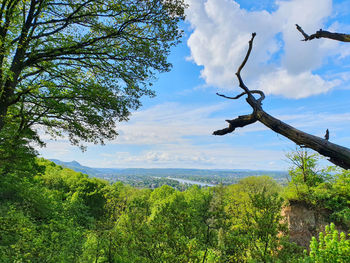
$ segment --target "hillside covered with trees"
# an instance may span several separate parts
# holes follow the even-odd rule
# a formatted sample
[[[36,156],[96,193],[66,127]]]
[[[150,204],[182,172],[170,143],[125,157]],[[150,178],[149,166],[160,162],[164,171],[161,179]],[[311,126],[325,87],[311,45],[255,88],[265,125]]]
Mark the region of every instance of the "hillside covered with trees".
[[[348,205],[350,200],[350,174],[346,171],[315,171],[316,160],[314,156],[304,155],[293,155],[294,161],[305,166],[294,166],[290,173],[292,179],[288,186],[284,188],[268,176],[248,177],[232,185],[201,188],[193,186],[183,192],[166,185],[155,189],[138,189],[118,182],[111,184],[106,181],[88,176],[57,165],[44,159],[36,160],[33,164],[37,172],[14,171],[2,176],[0,187],[1,200],[0,229],[0,262],[252,262],[348,262],[349,258],[350,244],[344,233],[339,237],[333,225],[326,229],[325,235],[320,235],[320,241],[313,239],[310,245],[308,253],[288,239],[288,227],[281,215],[281,208],[292,202],[303,202],[316,209],[328,209],[331,215],[330,219],[343,229],[350,229],[350,210]]]

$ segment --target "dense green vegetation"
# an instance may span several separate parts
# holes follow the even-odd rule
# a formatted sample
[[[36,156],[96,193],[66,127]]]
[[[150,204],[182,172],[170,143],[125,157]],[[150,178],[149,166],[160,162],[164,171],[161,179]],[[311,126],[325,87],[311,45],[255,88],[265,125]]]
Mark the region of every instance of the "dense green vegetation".
[[[109,184],[108,182],[66,169],[44,160],[37,160],[38,170],[36,174],[22,174],[18,171],[3,175],[0,187],[1,199],[1,222],[0,257],[2,262],[218,262],[231,261],[244,262],[250,258],[257,258],[265,261],[274,258],[281,257],[283,253],[273,255],[282,240],[276,235],[280,231],[285,231],[285,226],[280,221],[279,211],[283,202],[278,195],[280,188],[270,177],[252,177],[242,180],[239,184],[226,187],[201,188],[194,186],[182,192],[165,185],[154,190],[146,189],[139,189],[120,183]]]
[[[303,249],[288,240],[287,226],[283,222],[280,212],[283,202],[298,200],[308,202],[318,208],[332,208],[332,219],[347,226],[347,208],[350,199],[348,190],[350,174],[346,172],[328,174],[322,173],[312,174],[309,170],[306,182],[297,166],[291,170],[292,180],[287,188],[282,187],[271,178],[266,176],[244,178],[237,183],[229,186],[219,186],[208,188],[191,187],[181,192],[167,185],[154,189],[136,188],[117,182],[113,184],[64,168],[44,159],[28,163],[35,172],[30,173],[20,169],[9,169],[3,173],[0,185],[0,262],[248,262],[336,262],[334,261],[322,261],[322,258],[338,258],[340,262],[347,262],[349,243],[344,233],[339,239],[333,225],[326,229],[326,234],[320,236],[320,240],[312,239],[309,253],[303,253]],[[322,197],[318,203],[313,203],[316,197]],[[307,156],[306,160],[315,161],[314,157]],[[304,187],[308,192],[301,192]]]
[[[327,263],[338,262],[350,262],[350,240],[346,239],[346,235],[343,231],[339,234],[337,230],[336,231],[335,226],[333,223],[325,227],[325,233],[321,232],[319,235],[319,241],[314,236],[310,244],[310,250],[309,257],[306,257],[305,260],[307,262],[323,262]]]

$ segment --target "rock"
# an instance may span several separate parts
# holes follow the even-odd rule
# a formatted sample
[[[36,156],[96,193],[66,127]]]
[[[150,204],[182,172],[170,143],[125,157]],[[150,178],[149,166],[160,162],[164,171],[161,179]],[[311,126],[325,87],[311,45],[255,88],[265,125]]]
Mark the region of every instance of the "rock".
[[[290,240],[303,247],[308,248],[313,235],[317,237],[319,232],[324,231],[325,226],[329,224],[329,215],[330,213],[326,210],[317,210],[311,207],[304,203],[300,202],[291,202],[289,206],[284,207],[281,212],[285,219],[288,224]]]

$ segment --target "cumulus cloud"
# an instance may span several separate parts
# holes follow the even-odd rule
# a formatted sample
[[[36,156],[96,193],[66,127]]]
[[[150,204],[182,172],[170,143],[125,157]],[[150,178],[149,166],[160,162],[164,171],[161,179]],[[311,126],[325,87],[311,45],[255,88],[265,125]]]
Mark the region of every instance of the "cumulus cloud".
[[[326,81],[319,76],[312,74],[308,71],[305,71],[297,74],[293,74],[289,72],[285,69],[279,69],[263,75],[262,75],[256,83],[259,89],[263,90],[268,94],[282,95],[286,97],[299,99],[300,98],[304,98],[309,96],[327,92],[339,83],[339,81]]]
[[[245,81],[254,88],[258,87],[271,94],[281,95],[291,98],[301,98],[326,92],[336,86],[340,82],[323,78],[312,72],[321,67],[327,56],[336,55],[347,56],[345,52],[341,53],[338,42],[323,40],[305,42],[299,41],[302,37],[295,27],[295,23],[302,25],[306,32],[314,32],[321,27],[330,15],[332,10],[332,0],[304,0],[276,1],[277,10],[270,12],[265,10],[257,11],[244,10],[235,0],[186,0],[190,7],[187,11],[187,18],[193,30],[187,43],[191,51],[191,59],[198,65],[203,66],[201,73],[207,84],[223,89],[233,89],[235,78],[234,73],[246,53],[248,41],[252,32],[257,32],[252,55],[243,73]]]

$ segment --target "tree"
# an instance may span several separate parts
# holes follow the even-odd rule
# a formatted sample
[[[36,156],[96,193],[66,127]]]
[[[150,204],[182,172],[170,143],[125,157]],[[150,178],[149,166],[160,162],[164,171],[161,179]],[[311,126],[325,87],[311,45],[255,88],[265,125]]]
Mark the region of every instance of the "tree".
[[[178,28],[178,24],[184,17],[184,0],[88,0],[3,0],[0,4],[0,132],[9,125],[15,126],[18,134],[29,129],[34,130],[40,125],[53,135],[67,134],[72,144],[79,144],[80,140],[97,143],[116,136],[115,126],[117,121],[127,120],[131,110],[140,107],[140,96],[154,94],[150,88],[156,72],[164,72],[169,70],[172,65],[166,61],[171,47],[178,43],[182,33]]]
[[[225,210],[227,214],[228,229],[219,235],[221,245],[218,246],[222,249],[222,262],[278,262],[279,253],[285,254],[287,249],[284,248],[286,237],[282,236],[286,231],[286,225],[282,221],[281,210],[283,202],[282,198],[278,194],[281,190],[281,186],[271,178],[267,176],[261,176],[257,177],[253,176],[242,179],[236,184],[227,187],[226,204]]]
[[[234,97],[230,97],[220,94],[216,94],[222,97],[235,100],[247,94],[246,102],[254,109],[252,114],[240,116],[232,120],[225,120],[230,124],[227,128],[215,131],[213,135],[224,135],[232,132],[239,127],[244,127],[258,121],[260,122],[272,130],[286,137],[301,147],[312,149],[324,156],[328,157],[329,161],[345,169],[350,169],[350,149],[330,142],[329,143],[328,138],[321,138],[304,132],[293,127],[270,115],[262,109],[262,105],[265,95],[262,90],[250,90],[245,84],[241,76],[241,72],[249,58],[252,49],[253,43],[256,33],[253,33],[250,41],[249,42],[249,47],[246,55],[236,74],[238,79],[240,88],[244,90],[242,93]],[[322,37],[348,42],[350,38],[350,35],[334,33],[321,30],[310,36],[308,35],[297,25],[297,29],[302,33],[305,39],[303,40],[309,40]],[[257,94],[261,97],[256,98],[253,94]]]
[[[314,186],[324,181],[321,173],[317,170],[318,154],[311,154],[305,149],[297,149],[296,151],[290,154],[287,154],[287,158],[293,166],[293,168],[289,169],[289,174],[292,179],[292,183],[296,184],[300,183],[304,184],[308,187]]]
[[[253,258],[257,258],[260,262],[273,262],[273,258],[274,254],[281,245],[280,241],[282,236],[278,236],[279,233],[286,233],[286,224],[281,223],[282,221],[282,217],[280,213],[283,203],[283,199],[276,193],[268,193],[265,187],[260,192],[250,195],[249,197],[251,204],[251,209],[246,211],[246,217],[244,221],[249,229],[249,236],[252,240],[252,246],[251,251]]]

